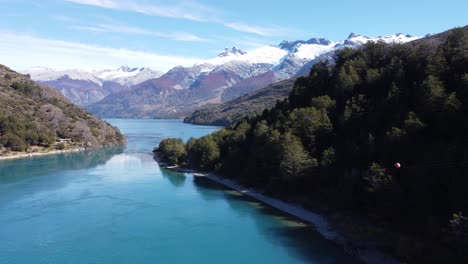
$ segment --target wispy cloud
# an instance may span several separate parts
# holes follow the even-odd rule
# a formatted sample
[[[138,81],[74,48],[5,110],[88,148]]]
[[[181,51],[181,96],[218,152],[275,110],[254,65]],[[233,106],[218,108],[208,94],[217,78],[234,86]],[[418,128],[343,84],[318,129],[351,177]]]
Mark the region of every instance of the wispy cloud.
[[[93,6],[110,9],[121,10],[162,17],[182,19],[193,21],[214,23],[223,25],[228,28],[241,32],[267,37],[287,35],[291,30],[285,28],[274,26],[269,27],[265,26],[258,26],[245,23],[228,21],[230,20],[220,18],[221,10],[192,1],[185,1],[177,2],[177,4],[167,5],[144,4],[134,0],[124,0],[120,1],[114,0],[64,0],[77,4]]]
[[[112,0],[66,0],[66,1],[80,4],[97,6],[105,8],[118,8],[118,4],[114,1]]]
[[[287,29],[279,27],[262,27],[239,23],[224,23],[225,26],[235,30],[237,31],[256,34],[262,36],[268,37],[269,36],[280,36],[285,34],[287,30]]]
[[[213,15],[217,12],[214,8],[209,7],[193,2],[181,2],[176,5],[166,5],[144,4],[139,3],[135,1],[99,0],[66,0],[66,1],[78,4],[94,6],[111,9],[131,11],[143,14],[150,15],[172,18],[184,19],[194,21],[209,21],[213,19]]]
[[[173,32],[169,33],[150,30],[138,27],[128,26],[123,25],[119,25],[99,24],[101,25],[89,26],[85,26],[77,25],[69,26],[70,29],[80,30],[87,31],[95,32],[118,33],[133,34],[140,35],[144,35],[165,38],[181,41],[200,42],[208,42],[209,40],[193,34],[184,32]]]
[[[272,44],[271,41],[266,40],[261,38],[246,36],[238,38],[228,37],[221,37],[213,40],[213,42],[228,43],[227,47],[235,46],[240,48],[245,51],[249,51],[262,47],[267,46]],[[217,52],[219,53],[219,48],[212,51]]]
[[[69,23],[78,21],[76,19],[68,16],[60,15],[52,15],[51,17],[56,20],[62,22]]]
[[[165,55],[149,52],[114,48],[57,40],[48,39],[27,35],[20,35],[15,33],[5,32],[0,32],[0,53],[1,63],[18,70],[23,70],[32,66],[40,65],[46,67],[58,69],[67,69],[71,68],[92,69],[115,68],[122,65],[134,65],[150,67],[157,70],[166,71],[175,65],[190,66],[202,60],[198,58],[194,58],[177,56]]]

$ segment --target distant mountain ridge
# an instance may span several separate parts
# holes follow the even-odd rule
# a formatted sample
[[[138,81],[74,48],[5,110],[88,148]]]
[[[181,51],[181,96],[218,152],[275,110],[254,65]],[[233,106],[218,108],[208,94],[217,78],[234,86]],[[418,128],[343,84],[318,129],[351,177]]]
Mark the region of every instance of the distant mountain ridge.
[[[139,67],[131,68],[127,66],[122,66],[115,70],[83,70],[79,69],[61,70],[54,70],[49,68],[39,67],[33,67],[22,72],[30,75],[32,79],[42,84],[55,88],[61,92],[74,103],[81,106],[85,106],[98,101],[111,93],[129,88],[147,80],[160,77],[163,73],[145,67],[137,68]]]
[[[292,90],[297,77],[296,77],[274,83],[253,92],[236,98],[232,100],[216,106],[208,105],[194,112],[183,120],[187,123],[202,125],[211,125],[226,126],[237,122],[246,116],[251,116],[257,114],[261,114],[265,109],[269,109],[275,106],[276,102],[284,100]]]
[[[223,103],[245,94],[262,88],[272,83],[308,73],[312,64],[321,59],[331,59],[334,51],[347,47],[355,48],[369,41],[376,41],[381,40],[388,43],[402,43],[414,40],[419,38],[408,35],[399,34],[383,37],[372,38],[360,35],[351,34],[346,40],[333,42],[324,38],[312,38],[308,40],[284,41],[277,45],[268,45],[246,52],[236,47],[227,48],[216,57],[202,61],[191,67],[184,67],[178,66],[159,76],[140,78],[135,81],[127,81],[136,72],[142,71],[141,68],[119,68],[114,74],[106,71],[96,72],[86,75],[82,72],[69,74],[67,79],[61,79],[42,81],[44,83],[57,88],[74,101],[87,107],[90,111],[103,117],[177,118],[186,116],[203,105]],[[83,93],[75,86],[70,84],[73,74],[82,76],[92,89]],[[95,81],[93,77],[102,82],[102,85]],[[38,77],[30,72],[33,79]],[[113,90],[107,90],[108,86],[112,86]],[[99,90],[94,83],[103,88]]]

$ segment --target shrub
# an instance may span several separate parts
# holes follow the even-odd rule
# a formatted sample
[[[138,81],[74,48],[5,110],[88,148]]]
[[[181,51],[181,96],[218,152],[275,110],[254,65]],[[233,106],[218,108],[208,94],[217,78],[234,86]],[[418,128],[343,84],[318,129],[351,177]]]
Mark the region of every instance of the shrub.
[[[64,150],[65,148],[65,144],[63,143],[60,143],[56,144],[55,148],[58,150]]]
[[[176,165],[182,163],[186,156],[186,152],[185,148],[184,143],[181,139],[177,138],[170,138],[168,139],[163,139],[160,143],[158,148],[157,151],[160,156],[161,160],[170,164],[171,165]]]

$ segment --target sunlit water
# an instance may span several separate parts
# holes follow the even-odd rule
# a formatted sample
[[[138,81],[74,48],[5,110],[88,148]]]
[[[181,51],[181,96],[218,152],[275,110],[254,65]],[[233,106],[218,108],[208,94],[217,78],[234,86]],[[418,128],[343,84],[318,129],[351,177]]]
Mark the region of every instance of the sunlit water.
[[[77,153],[9,161],[0,161],[0,263],[113,263],[318,263],[350,263],[355,262],[333,244],[323,239],[309,227],[304,227],[268,208],[205,180],[196,180],[190,175],[162,170],[152,158],[151,151],[163,137],[181,137],[185,140],[207,134],[218,128],[188,125],[176,120],[144,120],[110,119],[110,123],[120,128],[127,138],[128,144],[125,148],[113,148]]]

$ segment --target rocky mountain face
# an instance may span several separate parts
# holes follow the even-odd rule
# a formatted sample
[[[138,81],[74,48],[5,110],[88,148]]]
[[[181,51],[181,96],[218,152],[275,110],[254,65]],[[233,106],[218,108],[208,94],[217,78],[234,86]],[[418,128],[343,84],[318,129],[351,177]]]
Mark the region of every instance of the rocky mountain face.
[[[0,150],[23,151],[31,147],[53,147],[56,138],[68,138],[74,146],[80,146],[86,148],[95,148],[125,144],[125,139],[118,129],[81,108],[73,104],[58,91],[32,81],[27,75],[23,75],[13,71],[5,66],[0,65],[0,116]]]
[[[106,96],[112,93],[127,89],[146,80],[157,78],[161,76],[163,72],[154,71],[148,68],[131,68],[123,66],[115,70],[102,70],[96,71],[74,70],[68,70],[56,71],[51,69],[40,67],[34,67],[27,70],[23,73],[29,74],[31,78],[39,83],[52,87],[58,90],[74,103],[81,106],[86,106],[102,99]]]
[[[276,102],[284,100],[291,91],[297,78],[293,78],[271,84],[261,89],[245,95],[236,98],[230,101],[217,105],[207,105],[187,116],[183,121],[187,123],[203,125],[217,125],[224,126],[235,123],[244,117],[259,114],[265,109],[269,109],[275,106]]]
[[[333,59],[332,55],[336,50],[348,47],[357,47],[369,41],[384,41],[388,43],[402,43],[418,39],[409,35],[399,34],[383,37],[372,38],[360,35],[350,34],[346,40],[334,42],[323,38],[312,38],[308,40],[284,41],[277,45],[264,46],[248,52],[243,51],[237,47],[227,48],[214,58],[203,61],[191,67],[176,67],[161,76],[150,78],[151,74],[142,75],[148,68],[133,68],[123,67],[118,69],[116,74],[108,71],[94,72],[90,76],[82,74],[81,81],[87,81],[86,85],[82,82],[82,89],[77,89],[78,81],[68,74],[68,78],[58,78],[59,74],[55,76],[56,80],[41,80],[45,83],[57,88],[74,101],[87,107],[90,111],[103,117],[181,118],[206,104],[220,104],[257,90],[275,82],[307,74],[313,64],[322,59]],[[33,79],[41,77],[30,72]]]

